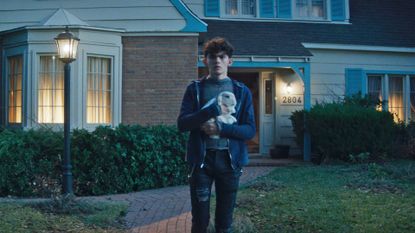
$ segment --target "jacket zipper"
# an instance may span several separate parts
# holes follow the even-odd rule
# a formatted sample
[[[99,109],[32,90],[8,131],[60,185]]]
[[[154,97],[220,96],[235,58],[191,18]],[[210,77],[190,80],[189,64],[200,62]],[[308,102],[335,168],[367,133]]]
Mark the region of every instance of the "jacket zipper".
[[[232,159],[232,155],[230,151],[230,141],[231,140],[227,139],[228,143],[228,153],[230,160],[230,162],[232,170],[234,170],[235,169],[233,163]]]
[[[206,154],[206,143],[207,142],[203,141],[204,148],[203,149],[204,152],[201,165],[200,164],[200,168],[203,168],[204,166],[204,162]]]
[[[199,87],[199,83],[197,82],[195,82],[196,95],[197,103],[197,108],[200,109],[200,98]],[[200,168],[203,168],[204,166],[204,162],[206,154],[206,143],[202,138],[203,142],[203,147],[204,145],[203,152],[204,152],[201,165],[200,164]]]

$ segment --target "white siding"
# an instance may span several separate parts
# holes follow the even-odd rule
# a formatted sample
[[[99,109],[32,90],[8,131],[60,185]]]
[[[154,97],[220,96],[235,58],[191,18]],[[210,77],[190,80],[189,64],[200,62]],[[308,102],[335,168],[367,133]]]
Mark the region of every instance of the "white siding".
[[[285,144],[290,145],[290,155],[297,155],[302,153],[302,150],[298,146],[295,141],[295,135],[293,131],[291,120],[289,119],[294,111],[303,109],[304,104],[303,87],[303,82],[299,76],[293,71],[289,69],[280,69],[276,71],[276,135],[276,144]],[[295,97],[301,97],[301,103],[292,104],[294,103],[286,104],[282,103],[284,97]],[[292,91],[289,95],[285,91],[285,87],[288,82],[292,86]]]
[[[345,92],[345,68],[361,68],[367,70],[380,70],[413,71],[415,70],[415,55],[408,53],[378,52],[334,50],[312,49],[310,50],[313,55],[310,62],[311,66],[311,85],[312,105],[317,102],[331,101],[334,99],[343,97]]]
[[[64,9],[87,23],[91,26],[112,28],[119,29],[124,29],[128,32],[163,31],[180,31],[186,24],[184,18],[176,9],[169,0],[124,0],[120,1],[108,0],[84,0],[80,1],[74,0],[60,0],[56,1],[34,0],[20,0],[18,1],[7,1],[7,4],[0,4],[0,31],[4,31],[23,26],[40,25],[60,8]]]
[[[200,18],[205,18],[204,15],[204,0],[182,0],[188,7],[188,8]]]

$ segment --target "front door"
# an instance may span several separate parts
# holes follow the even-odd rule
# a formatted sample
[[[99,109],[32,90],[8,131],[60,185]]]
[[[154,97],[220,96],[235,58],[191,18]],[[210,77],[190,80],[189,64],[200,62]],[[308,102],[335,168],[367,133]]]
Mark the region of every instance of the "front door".
[[[257,72],[249,72],[245,71],[243,72],[231,72],[229,73],[229,77],[245,84],[250,90],[252,94],[253,103],[255,119],[256,119],[256,133],[254,138],[246,142],[248,147],[248,152],[251,154],[258,154],[259,152],[259,134],[258,136],[259,127],[258,129],[259,123],[259,108],[258,110],[259,100],[258,94],[259,92],[259,73]]]
[[[275,94],[274,73],[270,72],[265,72],[261,74],[261,80],[260,103],[260,114],[261,120],[260,139],[261,137],[260,144],[260,154],[269,154],[269,150],[270,150],[274,143],[275,129],[275,103],[274,105],[275,98]]]

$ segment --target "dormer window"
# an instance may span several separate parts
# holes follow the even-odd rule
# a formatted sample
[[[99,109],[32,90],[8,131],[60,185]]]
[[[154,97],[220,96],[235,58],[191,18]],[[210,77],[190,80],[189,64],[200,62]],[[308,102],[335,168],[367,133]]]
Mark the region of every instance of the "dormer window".
[[[225,12],[224,12],[226,16],[235,17],[254,17],[256,12],[256,0],[225,0],[224,3],[224,8]]]
[[[308,19],[325,19],[326,17],[326,0],[295,0],[295,15],[297,18]]]

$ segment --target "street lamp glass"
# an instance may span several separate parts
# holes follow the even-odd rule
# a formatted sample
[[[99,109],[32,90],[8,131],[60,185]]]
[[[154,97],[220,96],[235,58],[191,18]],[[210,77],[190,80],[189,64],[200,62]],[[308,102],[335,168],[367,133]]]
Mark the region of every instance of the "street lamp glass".
[[[71,32],[70,33],[67,27],[64,32],[60,33],[55,39],[56,44],[57,46],[59,59],[65,63],[69,63],[75,60],[76,60],[77,50],[77,48],[79,43],[79,39],[74,36]]]

